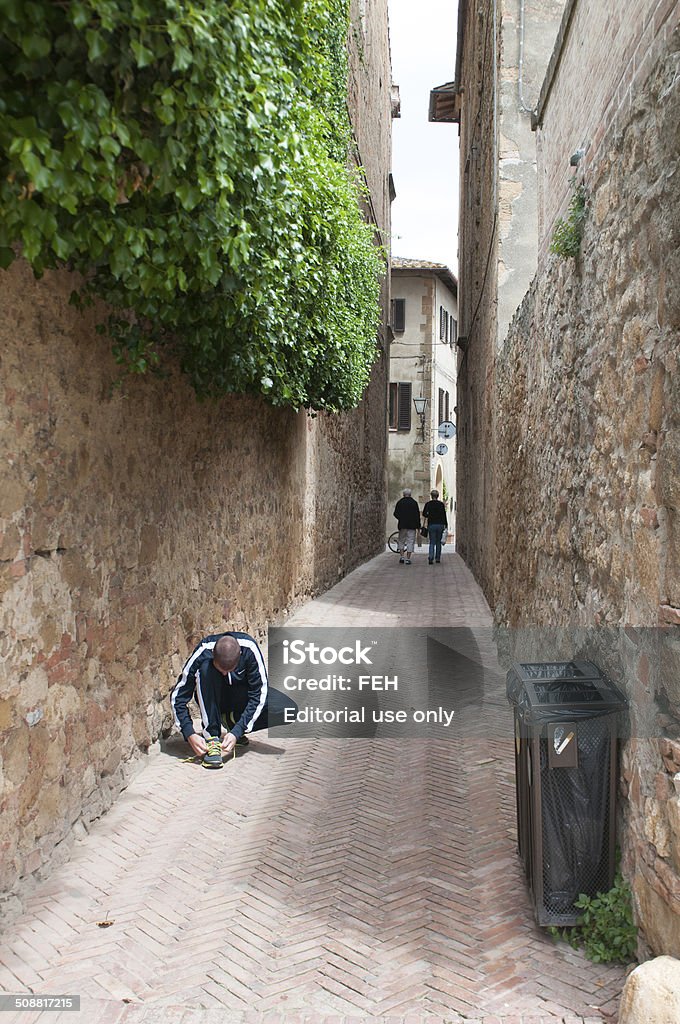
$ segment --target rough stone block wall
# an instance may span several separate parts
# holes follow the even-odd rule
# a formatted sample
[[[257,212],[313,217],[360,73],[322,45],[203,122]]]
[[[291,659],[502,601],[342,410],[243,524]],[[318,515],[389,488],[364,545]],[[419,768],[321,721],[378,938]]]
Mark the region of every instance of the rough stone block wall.
[[[42,871],[67,851],[75,822],[93,820],[106,809],[127,780],[139,758],[170,724],[167,694],[191,646],[203,631],[241,627],[263,638],[268,621],[280,618],[289,606],[326,587],[382,547],[386,375],[384,361],[377,365],[373,386],[358,411],[335,418],[274,410],[258,399],[237,397],[200,404],[181,377],[129,381],[122,390],[110,389],[118,373],[105,343],[95,332],[96,315],[82,316],[67,304],[73,282],[67,274],[50,274],[37,283],[24,263],[1,275],[3,295],[0,428],[3,474],[0,490],[0,642],[4,667],[0,687],[0,893],[13,893],[18,879]]]
[[[74,836],[107,809],[170,722],[168,694],[189,651],[203,632],[243,628],[264,640],[268,622],[280,621],[288,608],[335,583],[343,575],[384,547],[388,362],[385,354],[388,284],[383,284],[380,349],[370,385],[358,410],[343,415],[314,417],[272,408],[258,398],[236,397],[200,403],[181,376],[129,380],[122,390],[112,387],[119,374],[106,343],[94,330],[103,309],[80,314],[67,301],[76,282],[66,273],[48,273],[39,283],[20,261],[0,276],[3,315],[0,319],[0,623],[0,907],[4,917],[18,909],[18,897],[33,876],[42,876],[67,855]],[[362,61],[353,53],[351,109],[372,195],[367,205],[380,240],[389,239],[390,75],[386,0],[368,6],[366,30],[372,51]]]
[[[591,628],[591,654],[621,682],[629,696],[631,738],[624,749],[624,867],[633,884],[639,917],[650,949],[680,956],[680,819],[675,781],[680,759],[680,345],[680,31],[675,28],[650,73],[631,96],[627,120],[615,119],[599,145],[599,159],[589,164],[585,180],[590,194],[582,255],[576,260],[547,259],[513,321],[496,368],[495,423],[497,488],[494,592],[498,619],[510,625],[568,625]],[[575,70],[565,65],[560,72],[570,84]]]

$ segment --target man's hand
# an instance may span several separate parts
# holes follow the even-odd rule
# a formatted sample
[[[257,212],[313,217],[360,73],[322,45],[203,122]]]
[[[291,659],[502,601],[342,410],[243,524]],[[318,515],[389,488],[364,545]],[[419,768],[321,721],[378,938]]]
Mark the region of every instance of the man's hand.
[[[223,753],[228,754],[232,752],[236,744],[236,737],[231,733],[227,733],[223,740],[221,745]]]
[[[195,733],[188,737],[187,741],[193,752],[196,756],[201,756],[205,754],[207,749],[207,745],[203,737]]]

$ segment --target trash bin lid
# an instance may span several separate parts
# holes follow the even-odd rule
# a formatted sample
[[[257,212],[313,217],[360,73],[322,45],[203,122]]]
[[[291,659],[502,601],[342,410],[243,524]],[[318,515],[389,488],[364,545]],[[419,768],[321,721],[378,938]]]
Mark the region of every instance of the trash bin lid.
[[[570,712],[578,712],[579,716],[596,715],[617,711],[627,704],[625,697],[594,663],[589,661],[573,660],[561,662],[514,662],[507,675],[506,692],[509,700],[520,707],[532,718],[543,718],[547,714],[554,717],[557,707]]]

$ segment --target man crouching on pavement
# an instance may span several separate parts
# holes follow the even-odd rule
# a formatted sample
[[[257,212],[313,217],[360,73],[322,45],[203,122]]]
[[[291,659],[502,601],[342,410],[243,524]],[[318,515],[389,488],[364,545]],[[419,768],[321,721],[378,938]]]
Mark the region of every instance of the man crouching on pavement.
[[[282,712],[283,705],[296,707],[295,703],[277,691],[269,689],[263,657],[257,641],[246,633],[230,632],[208,636],[201,640],[185,664],[171,697],[175,721],[195,755],[203,757],[202,765],[209,769],[222,769],[224,754],[229,755],[237,745],[248,745],[248,733],[269,727],[274,712]],[[202,735],[195,732],[187,705],[193,697],[200,708],[203,731]],[[226,735],[220,739],[226,728]]]

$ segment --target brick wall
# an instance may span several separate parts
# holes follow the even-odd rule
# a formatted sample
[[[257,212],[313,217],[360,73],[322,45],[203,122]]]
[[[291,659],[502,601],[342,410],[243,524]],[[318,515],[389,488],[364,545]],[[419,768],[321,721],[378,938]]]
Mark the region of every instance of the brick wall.
[[[578,174],[588,179],[592,168],[601,161],[603,144],[613,131],[622,131],[629,122],[635,99],[662,53],[666,52],[674,29],[680,19],[680,8],[675,0],[651,0],[630,4],[590,3],[585,0],[572,0],[567,4],[561,37],[552,63],[557,65],[554,77],[550,68],[538,115],[541,125],[537,140],[539,176],[539,245],[543,255],[547,249],[555,220],[565,209],[569,198],[569,180],[575,171],[570,165],[570,155],[581,149],[585,150]]]

